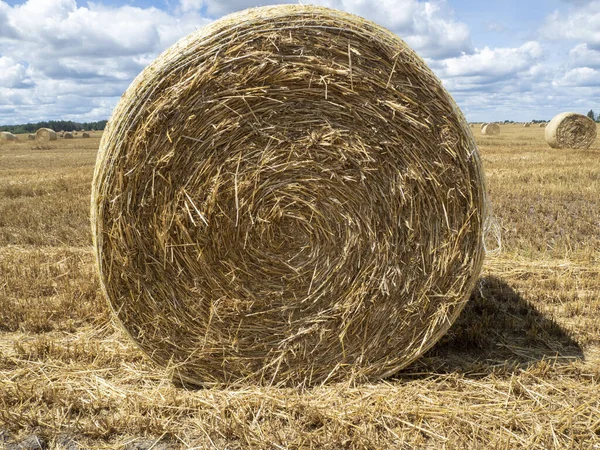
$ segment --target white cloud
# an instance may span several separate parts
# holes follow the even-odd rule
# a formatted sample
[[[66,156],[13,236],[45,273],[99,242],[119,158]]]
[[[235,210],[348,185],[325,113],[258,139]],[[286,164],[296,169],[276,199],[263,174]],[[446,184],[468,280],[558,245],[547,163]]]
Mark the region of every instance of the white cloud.
[[[155,8],[139,8],[130,6],[110,7],[89,2],[86,7],[78,7],[75,0],[29,0],[22,4],[11,7],[0,0],[0,87],[6,88],[1,93],[5,107],[0,112],[0,123],[20,121],[33,121],[54,118],[90,117],[96,120],[108,118],[118,99],[135,76],[162,51],[179,39],[210,21],[194,13],[177,15]],[[22,95],[16,89],[25,90],[27,95]],[[7,103],[13,106],[9,111]]]
[[[108,118],[119,98],[134,77],[161,52],[180,38],[223,14],[258,5],[248,0],[168,0],[166,9],[134,7],[131,0],[110,0],[127,6],[115,6],[83,0],[29,0],[14,6],[0,0],[0,124],[63,118],[77,120],[96,120]],[[550,14],[533,41],[499,48],[484,46],[474,50],[468,25],[455,18],[448,0],[302,0],[355,13],[382,25],[396,33],[422,56],[454,96],[465,113],[472,120],[516,120],[547,119],[563,109],[587,110],[600,103],[599,75],[600,65],[600,1],[572,1],[559,7],[564,11]],[[501,22],[482,22],[479,27],[497,31],[509,32]],[[298,4],[298,0],[261,0],[261,5],[287,2]]]
[[[456,84],[479,86],[514,77],[518,75],[539,75],[541,69],[537,63],[543,55],[542,48],[538,42],[530,41],[517,48],[499,48],[491,49],[487,47],[477,50],[472,54],[446,59],[435,65],[438,69],[438,75],[447,80],[457,79]]]
[[[0,56],[0,87],[13,88],[31,88],[34,84],[29,75],[25,66],[12,58]]]
[[[600,71],[589,67],[579,67],[568,71],[562,78],[554,82],[554,86],[560,87],[564,86],[571,87],[589,87],[600,86]]]
[[[557,40],[564,39],[576,41],[587,44],[588,48],[594,50],[600,50],[600,1],[570,1],[579,6],[565,13],[560,11],[556,11],[548,17],[545,24],[542,28],[542,35],[549,40]]]
[[[0,111],[0,123],[19,121],[31,121],[62,117],[91,115],[98,119],[107,118],[122,93],[137,74],[161,52],[182,37],[224,14],[257,5],[248,0],[173,0],[171,9],[163,10],[154,7],[108,6],[99,1],[78,2],[74,0],[31,0],[12,6],[0,0],[0,85],[3,107]],[[318,4],[348,11],[370,19],[394,31],[422,56],[433,58],[449,57],[472,51],[468,26],[453,18],[453,12],[446,0],[314,0]],[[281,0],[262,0],[261,5],[281,3]],[[294,3],[298,0],[286,0]]]
[[[586,43],[582,43],[584,44],[579,44],[570,50],[569,55],[569,62],[572,67],[585,67],[600,68],[600,51],[593,50],[588,48]]]

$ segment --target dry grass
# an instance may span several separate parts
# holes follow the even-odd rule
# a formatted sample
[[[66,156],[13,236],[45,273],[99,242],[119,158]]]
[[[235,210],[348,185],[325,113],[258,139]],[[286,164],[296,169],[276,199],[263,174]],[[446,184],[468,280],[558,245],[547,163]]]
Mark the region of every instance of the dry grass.
[[[422,359],[393,378],[382,382],[349,386],[343,384],[302,390],[267,388],[232,390],[190,390],[174,385],[128,341],[120,331],[107,322],[109,316],[95,277],[87,213],[97,138],[47,143],[43,149],[28,141],[0,144],[0,447],[34,434],[51,448],[73,448],[72,439],[82,448],[185,448],[325,449],[442,448],[538,448],[600,448],[600,258],[600,146],[597,141],[590,150],[553,150],[544,141],[544,129],[504,126],[499,136],[477,135],[497,216],[503,231],[503,252],[487,259],[479,288],[447,336]]]

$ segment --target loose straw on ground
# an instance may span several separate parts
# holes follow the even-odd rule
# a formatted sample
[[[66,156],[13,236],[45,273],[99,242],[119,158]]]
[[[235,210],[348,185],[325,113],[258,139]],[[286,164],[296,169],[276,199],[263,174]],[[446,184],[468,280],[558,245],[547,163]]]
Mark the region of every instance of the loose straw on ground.
[[[365,380],[388,376],[414,361],[443,335],[461,311],[479,275],[484,254],[483,232],[486,209],[483,175],[473,135],[454,101],[421,59],[394,34],[359,17],[321,7],[288,5],[253,9],[225,17],[183,39],[168,50],[138,76],[115,109],[102,138],[93,184],[92,227],[101,284],[116,318],[142,350],[185,382],[207,386],[246,383],[304,385],[344,379]]]

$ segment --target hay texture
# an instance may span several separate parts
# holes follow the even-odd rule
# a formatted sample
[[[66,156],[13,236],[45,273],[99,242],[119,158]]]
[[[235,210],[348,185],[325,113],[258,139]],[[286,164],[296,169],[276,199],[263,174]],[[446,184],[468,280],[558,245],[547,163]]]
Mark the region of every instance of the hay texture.
[[[91,211],[95,251],[103,290],[116,318],[143,351],[183,381],[206,386],[241,384],[308,385],[327,381],[376,379],[392,374],[416,359],[443,335],[460,312],[478,278],[484,254],[485,190],[479,156],[468,125],[451,97],[421,59],[391,32],[356,16],[320,7],[288,5],[253,9],[225,17],[183,39],[160,56],[134,80],[114,111],[102,139],[94,176]]]
[[[63,134],[64,139],[73,139],[74,137],[72,133],[68,132],[67,132]]]
[[[584,115],[573,112],[564,112],[554,117],[547,125],[545,131],[545,138],[550,147],[555,148],[589,148],[595,140],[597,135],[596,124],[592,119]]]
[[[481,133],[484,135],[498,135],[500,132],[500,128],[498,124],[494,123],[488,123],[482,128]]]
[[[488,126],[488,123],[482,123],[481,126],[481,130],[483,130],[484,129],[487,124]]]
[[[34,134],[28,134],[28,140],[34,140],[36,139],[36,135]]]
[[[0,132],[0,140],[11,141],[16,141],[17,139],[17,137],[13,134],[10,132]]]
[[[47,128],[41,128],[36,131],[35,137],[36,135],[36,140],[41,141],[48,141],[57,140],[57,134],[54,130]]]
[[[90,138],[90,134],[86,132],[83,132],[82,134],[82,138]]]
[[[525,123],[524,122],[523,127],[527,128],[531,126],[531,123],[527,122],[529,123]]]

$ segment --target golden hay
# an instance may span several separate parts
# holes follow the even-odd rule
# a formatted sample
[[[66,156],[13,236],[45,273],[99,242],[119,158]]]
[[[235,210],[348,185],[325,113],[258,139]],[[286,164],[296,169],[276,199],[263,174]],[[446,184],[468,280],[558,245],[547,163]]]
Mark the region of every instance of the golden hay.
[[[531,126],[532,125],[528,122],[526,123],[525,124],[524,122],[523,127],[527,127],[526,128]]]
[[[36,135],[34,134],[28,134],[28,140],[34,140],[36,139]]]
[[[590,118],[584,115],[573,112],[565,112],[555,116],[547,125],[545,131],[545,138],[550,147],[555,148],[589,148],[596,138],[597,132],[595,122]]]
[[[82,134],[82,138],[90,138],[90,134],[86,132],[83,132]]]
[[[10,132],[0,132],[0,140],[13,141],[17,140],[17,137],[13,134]]]
[[[487,125],[489,124],[487,123],[482,123],[481,126],[481,130],[483,130],[483,128]]]
[[[424,62],[394,34],[359,17],[326,8],[294,5],[250,9],[221,19],[173,45],[135,79],[114,111],[101,141],[93,184],[91,212],[94,243],[101,284],[115,317],[139,347],[157,363],[172,368],[177,379],[204,386],[252,383],[285,385],[311,384],[343,379],[364,380],[389,376],[415,360],[444,334],[463,308],[478,277],[484,256],[483,235],[486,207],[483,174],[473,135],[456,104]]]
[[[67,132],[63,134],[64,139],[72,139],[74,138],[72,133],[68,132]]]
[[[56,140],[57,138],[57,134],[54,130],[47,128],[41,128],[36,131],[35,137],[36,135],[36,140],[41,141],[47,141]]]
[[[498,124],[494,123],[491,123],[487,124],[482,128],[481,133],[485,135],[496,135],[500,133],[500,128]]]

